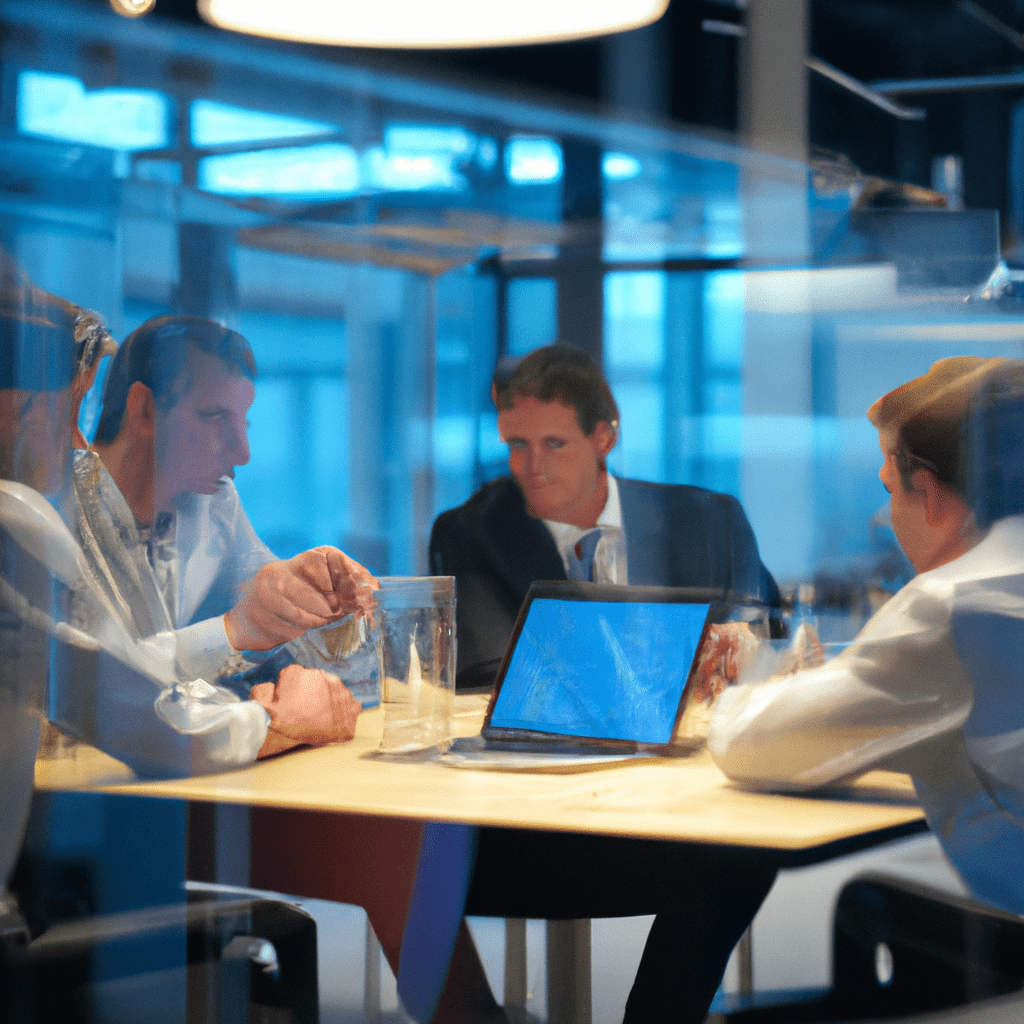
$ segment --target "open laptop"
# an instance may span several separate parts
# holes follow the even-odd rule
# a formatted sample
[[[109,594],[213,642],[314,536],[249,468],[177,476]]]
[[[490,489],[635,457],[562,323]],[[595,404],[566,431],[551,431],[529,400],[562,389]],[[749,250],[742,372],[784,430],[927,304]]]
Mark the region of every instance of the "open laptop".
[[[485,748],[523,752],[620,753],[640,752],[682,754],[700,745],[699,741],[681,740],[675,735],[691,689],[689,685],[702,641],[711,622],[727,621],[735,607],[724,602],[721,589],[621,586],[563,581],[542,581],[532,584],[517,619],[496,679],[482,733]]]

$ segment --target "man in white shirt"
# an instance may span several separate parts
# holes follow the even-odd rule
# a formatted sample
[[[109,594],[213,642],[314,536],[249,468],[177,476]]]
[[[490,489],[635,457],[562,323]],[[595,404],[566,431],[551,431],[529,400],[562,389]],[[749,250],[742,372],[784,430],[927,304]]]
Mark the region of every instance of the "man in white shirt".
[[[884,462],[879,477],[890,494],[893,528],[918,575],[882,607],[841,655],[819,667],[725,690],[718,700],[709,737],[709,751],[726,774],[746,785],[767,789],[807,789],[877,767],[909,772],[935,836],[970,891],[981,900],[1020,915],[1024,909],[1024,683],[1024,360],[965,358],[941,360],[929,372],[878,400],[867,414],[878,430]]]
[[[177,678],[213,683],[238,650],[266,651],[352,612],[360,614],[372,605],[372,575],[336,548],[316,548],[285,561],[276,560],[251,529],[233,485],[234,468],[249,459],[245,418],[254,396],[255,363],[244,337],[199,317],[159,317],[142,324],[121,346],[110,368],[94,450],[77,452],[66,517],[73,524],[96,579],[140,638],[173,632]],[[353,723],[358,704],[335,676],[306,673],[291,665],[275,680],[252,688],[249,700],[221,712],[239,726],[223,756],[231,763],[275,753],[300,743],[323,743],[339,736],[338,723]],[[196,731],[192,710],[207,711],[204,702],[176,701],[165,709],[184,733]],[[257,721],[242,729],[243,711],[253,708]]]

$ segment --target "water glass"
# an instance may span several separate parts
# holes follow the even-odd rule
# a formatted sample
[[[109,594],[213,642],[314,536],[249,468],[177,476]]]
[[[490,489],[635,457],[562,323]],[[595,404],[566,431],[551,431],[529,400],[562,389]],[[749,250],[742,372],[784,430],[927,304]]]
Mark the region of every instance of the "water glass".
[[[387,754],[441,753],[450,745],[453,735],[456,639],[455,634],[455,577],[430,576],[426,577],[381,577],[378,606],[374,614],[384,723],[380,751]]]

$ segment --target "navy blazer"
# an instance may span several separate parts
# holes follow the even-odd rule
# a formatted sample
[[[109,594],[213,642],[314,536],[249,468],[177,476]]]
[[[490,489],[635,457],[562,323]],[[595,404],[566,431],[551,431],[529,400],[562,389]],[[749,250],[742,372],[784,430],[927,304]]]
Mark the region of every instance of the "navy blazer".
[[[518,612],[532,581],[566,579],[563,562],[545,523],[528,515],[522,493],[511,476],[505,476],[485,485],[460,507],[442,513],[434,523],[430,541],[430,562],[433,573],[457,577],[457,678],[461,688],[490,684],[507,644]],[[732,496],[696,487],[617,479],[626,540],[630,584],[721,588],[724,598],[738,603],[753,600],[779,605],[779,588],[761,561],[753,532],[739,502]]]

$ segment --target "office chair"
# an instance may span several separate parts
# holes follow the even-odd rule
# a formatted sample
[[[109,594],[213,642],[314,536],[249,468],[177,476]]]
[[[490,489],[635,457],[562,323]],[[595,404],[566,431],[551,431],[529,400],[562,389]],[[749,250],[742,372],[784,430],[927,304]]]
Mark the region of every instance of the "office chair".
[[[191,893],[188,902],[57,923],[29,942],[26,925],[19,930],[13,914],[4,921],[7,940],[0,948],[0,1005],[4,1010],[3,1019],[16,1024],[58,1020],[68,1024],[129,1024],[167,1020],[186,1024],[318,1024],[319,1010],[315,922],[303,909],[276,899],[221,900]]]
[[[1024,986],[1024,919],[965,897],[941,892],[911,881],[868,872],[848,882],[841,891],[833,920],[832,988],[800,1001],[746,1007],[725,1015],[730,1024],[780,1024],[899,1017],[956,1007],[1020,991]]]
[[[54,1020],[67,1024],[236,1024],[317,1024],[319,1013],[316,924],[312,917],[294,904],[243,890],[225,892],[186,886],[175,831],[163,817],[146,820],[145,810],[181,813],[173,804],[119,796],[36,793],[36,804],[11,884],[20,904],[0,925],[0,1005],[6,999],[10,1011],[1,1020],[24,1024]],[[63,847],[47,826],[51,819],[60,823],[65,837],[90,819],[99,819],[106,804],[116,813],[109,826],[119,842]]]

